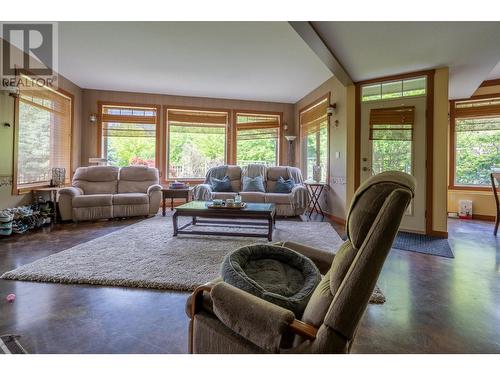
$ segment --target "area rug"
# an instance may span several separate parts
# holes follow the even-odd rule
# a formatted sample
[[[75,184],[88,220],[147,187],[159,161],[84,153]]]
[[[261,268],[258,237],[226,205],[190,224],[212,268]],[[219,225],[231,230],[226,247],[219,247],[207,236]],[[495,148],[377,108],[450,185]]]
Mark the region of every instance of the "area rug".
[[[258,242],[265,243],[267,239],[261,238],[183,235],[172,237],[172,218],[158,216],[126,227],[122,229],[20,267],[1,276],[6,279],[66,283],[76,283],[179,290],[191,291],[198,286],[219,276],[219,267],[226,254],[242,246]],[[272,241],[286,240],[299,242],[332,252],[338,248],[342,241],[330,224],[292,221],[277,221]],[[224,227],[206,224],[197,226],[199,230],[247,231],[264,231],[267,227]],[[188,218],[179,218],[179,224],[187,222]]]
[[[420,253],[449,258],[455,258],[447,239],[430,236],[421,234],[404,232],[399,232],[396,237],[393,244],[393,248],[403,250],[411,251]]]
[[[4,336],[0,336],[0,354],[27,354],[26,350],[22,347],[18,340],[17,339],[21,336],[11,335],[2,335]]]
[[[20,267],[1,276],[3,279],[45,282],[87,284],[192,291],[198,286],[218,277],[221,263],[227,253],[242,246],[258,242],[265,243],[268,239],[238,237],[202,236],[184,234],[173,238],[171,217],[158,216],[126,227],[122,229]],[[295,241],[333,253],[342,244],[342,240],[329,223],[289,221],[278,221],[273,234],[273,241]],[[199,224],[196,229],[207,231],[215,230],[252,232],[267,230],[267,227],[227,227],[216,224]],[[383,303],[383,294],[377,289],[374,294],[374,303]],[[179,226],[186,222],[189,218],[179,218]]]

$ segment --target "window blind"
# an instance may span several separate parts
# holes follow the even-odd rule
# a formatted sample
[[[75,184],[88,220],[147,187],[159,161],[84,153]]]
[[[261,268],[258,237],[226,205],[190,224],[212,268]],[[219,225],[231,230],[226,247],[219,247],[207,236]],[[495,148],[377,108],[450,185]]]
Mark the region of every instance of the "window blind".
[[[277,139],[279,135],[278,128],[260,128],[244,129],[238,128],[238,141],[247,140],[270,139]]]
[[[71,149],[72,141],[71,124],[72,114],[71,99],[63,94],[47,88],[25,89],[21,87],[19,97],[19,123],[17,155],[18,159],[16,180],[18,185],[49,182],[52,177],[51,172],[52,168],[66,168],[65,182],[69,182],[71,177]]]
[[[103,106],[102,113],[102,123],[124,123],[157,124],[157,114],[156,108],[138,107],[107,106]]]
[[[228,118],[227,113],[221,112],[201,111],[179,110],[168,110],[168,121],[170,125],[195,126],[215,126],[217,127],[222,126],[226,126],[228,122]]]
[[[370,131],[369,140],[392,140],[411,141],[413,138],[413,128],[415,112],[415,108],[412,106],[406,106],[408,107],[384,108],[374,109],[370,110]]]
[[[327,117],[328,101],[329,100],[325,99],[320,102],[306,109],[300,113],[300,126],[301,134],[306,135],[317,132],[319,131],[321,127],[326,127],[327,123]]]
[[[256,114],[237,114],[237,126],[243,128],[243,127],[250,128],[248,127],[257,128],[275,128],[280,126],[280,117],[276,115]]]
[[[500,130],[500,116],[495,118],[479,118],[471,119],[473,118],[458,119],[456,120],[455,129],[456,132],[486,131],[496,130]]]
[[[455,102],[455,118],[465,118],[488,117],[500,117],[500,98],[498,99],[492,99],[471,101]]]

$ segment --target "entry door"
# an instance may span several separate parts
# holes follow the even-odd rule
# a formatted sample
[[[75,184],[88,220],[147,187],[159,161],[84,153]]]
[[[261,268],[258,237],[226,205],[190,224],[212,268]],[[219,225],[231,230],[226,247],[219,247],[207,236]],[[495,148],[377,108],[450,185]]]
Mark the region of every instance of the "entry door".
[[[399,170],[413,175],[417,181],[415,196],[402,221],[400,229],[413,232],[425,233],[425,220],[426,152],[426,97],[421,97],[381,101],[367,102],[361,104],[361,139],[360,178],[361,182],[373,175],[388,170]],[[413,130],[413,140],[370,140],[370,113],[371,109],[401,107],[404,106],[415,106],[415,112]]]

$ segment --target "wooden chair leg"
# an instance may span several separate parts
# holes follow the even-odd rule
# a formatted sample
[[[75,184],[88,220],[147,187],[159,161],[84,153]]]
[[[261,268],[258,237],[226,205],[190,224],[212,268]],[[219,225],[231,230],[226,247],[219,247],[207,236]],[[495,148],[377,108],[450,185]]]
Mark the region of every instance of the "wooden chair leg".
[[[498,229],[500,222],[500,215],[497,215],[496,220],[494,232],[495,237],[497,235]]]

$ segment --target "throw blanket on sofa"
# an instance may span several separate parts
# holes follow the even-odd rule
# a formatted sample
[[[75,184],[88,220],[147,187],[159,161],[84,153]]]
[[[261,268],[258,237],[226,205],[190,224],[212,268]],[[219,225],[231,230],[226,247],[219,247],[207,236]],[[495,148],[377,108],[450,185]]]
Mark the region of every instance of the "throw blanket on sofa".
[[[210,189],[206,188],[206,184],[207,185],[211,186],[211,182],[212,178],[222,179],[226,176],[228,165],[223,165],[219,166],[210,168],[206,175],[204,183],[196,186],[193,191],[193,196],[194,200],[201,201],[211,201],[211,193]]]
[[[227,170],[228,166],[226,165],[220,165],[222,166],[211,167],[207,173],[204,183],[207,184],[211,185],[211,182],[212,178],[221,179],[223,179],[226,175]]]
[[[258,176],[262,176],[264,180],[264,182],[267,178],[266,170],[266,166],[261,164],[250,164],[242,168],[242,179],[245,175],[247,177],[254,178]]]
[[[296,191],[294,195],[293,199],[291,199],[290,203],[294,209],[306,209],[309,204],[309,196],[306,189],[301,189]],[[302,174],[299,168],[293,167],[287,167],[288,177],[293,179],[296,185],[303,185],[303,179]]]

